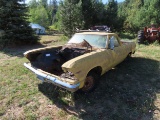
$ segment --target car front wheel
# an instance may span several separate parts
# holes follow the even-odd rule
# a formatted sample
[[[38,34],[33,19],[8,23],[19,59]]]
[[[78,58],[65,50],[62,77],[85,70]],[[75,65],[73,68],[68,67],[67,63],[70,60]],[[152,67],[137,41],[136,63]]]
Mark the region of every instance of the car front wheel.
[[[83,88],[82,87],[81,91],[86,93],[91,92],[95,89],[98,81],[97,78],[98,80],[98,75],[95,73],[89,73],[86,78],[85,81]]]

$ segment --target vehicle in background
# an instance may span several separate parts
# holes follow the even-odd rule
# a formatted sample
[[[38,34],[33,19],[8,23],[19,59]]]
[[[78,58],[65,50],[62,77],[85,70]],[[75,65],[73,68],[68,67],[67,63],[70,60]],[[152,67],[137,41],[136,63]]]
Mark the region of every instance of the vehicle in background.
[[[89,29],[91,30],[104,31],[110,32],[110,28],[108,26],[104,25],[99,25],[101,26],[94,26]]]
[[[153,23],[150,28],[148,27],[146,27],[142,30],[138,31],[138,43],[141,44],[145,42],[146,41],[148,41],[148,43],[152,43],[156,41],[157,40],[158,40],[160,44],[160,27],[156,27]]]

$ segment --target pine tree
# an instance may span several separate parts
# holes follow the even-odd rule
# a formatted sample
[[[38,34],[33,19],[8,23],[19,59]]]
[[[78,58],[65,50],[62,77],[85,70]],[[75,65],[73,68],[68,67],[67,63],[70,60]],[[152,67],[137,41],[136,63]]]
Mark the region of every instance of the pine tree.
[[[33,35],[33,31],[29,25],[29,22],[27,22],[28,16],[26,13],[27,12],[27,8],[25,4],[19,3],[24,1],[22,0],[0,0],[0,17],[1,15],[0,24],[0,29],[1,29],[6,33],[0,41],[1,46],[2,45],[13,44],[20,44],[33,43],[37,41],[39,39]]]
[[[46,9],[48,5],[47,2],[47,0],[40,0],[41,5]]]
[[[57,0],[50,0],[48,8],[48,15],[50,23],[50,25],[54,24],[54,23],[56,20],[56,14],[58,7]]]
[[[105,17],[106,19],[104,6],[101,0],[74,0],[73,3],[76,4],[81,1],[82,3],[82,12],[84,20],[84,28],[87,29],[98,24],[102,24],[101,25],[106,23],[105,20],[106,22]]]
[[[80,28],[79,29],[83,28],[83,22],[84,24],[82,12],[81,2],[80,2],[76,4],[74,4],[74,0],[63,0],[65,1],[61,2],[59,7],[57,15],[59,24],[60,26],[61,31],[66,35],[70,37],[71,37],[71,35],[75,32],[76,28]]]
[[[29,7],[30,8],[36,8],[39,4],[36,0],[33,0],[29,1],[29,5],[28,3]]]
[[[108,3],[106,7],[107,7],[106,11],[107,10],[106,16],[107,14],[107,25],[109,25],[110,26],[112,30],[116,28],[117,24],[117,23],[118,14],[117,16],[118,11],[118,5],[117,1],[113,0],[108,0]]]

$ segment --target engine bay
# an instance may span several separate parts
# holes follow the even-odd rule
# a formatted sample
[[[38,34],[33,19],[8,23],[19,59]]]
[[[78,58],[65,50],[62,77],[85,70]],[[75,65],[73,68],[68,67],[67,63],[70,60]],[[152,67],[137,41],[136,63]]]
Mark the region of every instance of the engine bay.
[[[63,72],[62,67],[61,69],[62,64],[63,64],[68,61],[74,58],[84,54],[88,53],[92,51],[92,47],[89,43],[84,40],[82,43],[74,44],[68,44],[64,45],[61,49],[52,50],[44,51],[38,54],[36,58],[32,61],[31,62],[32,66],[33,66],[44,71],[54,74],[59,75],[61,75]]]

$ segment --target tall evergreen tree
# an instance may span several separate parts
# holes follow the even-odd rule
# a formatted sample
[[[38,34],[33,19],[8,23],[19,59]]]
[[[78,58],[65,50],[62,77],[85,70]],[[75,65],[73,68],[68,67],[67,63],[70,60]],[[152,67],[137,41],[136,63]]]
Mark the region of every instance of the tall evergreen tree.
[[[57,0],[50,0],[48,8],[48,15],[50,23],[50,25],[54,24],[54,23],[56,20],[56,13],[58,9],[58,7]]]
[[[38,41],[37,40],[37,38],[33,35],[33,31],[29,25],[29,22],[26,21],[28,17],[27,13],[26,15],[27,9],[27,8],[25,4],[19,3],[24,1],[22,0],[0,0],[0,17],[1,15],[0,24],[0,29],[4,30],[5,34],[3,37],[4,38],[0,40],[1,45],[14,44],[30,43]]]
[[[33,9],[36,8],[39,4],[36,0],[31,0],[28,5],[30,6],[28,7]]]
[[[94,23],[93,22],[94,16],[93,18],[94,14],[94,10],[93,7],[92,0],[82,0],[82,11],[85,22],[85,26],[84,24],[85,28],[89,29],[87,28],[91,27]]]
[[[40,0],[41,5],[46,9],[48,5],[47,2],[47,0]]]
[[[118,21],[116,26],[118,29],[116,30],[121,31],[125,29],[123,27],[124,23],[124,22],[126,18],[126,8],[124,6],[124,2],[120,3],[118,5],[118,10],[117,14],[118,18],[117,17]]]
[[[113,0],[108,0],[108,3],[106,7],[106,10],[107,14],[106,12],[107,20],[106,18],[107,24],[108,25],[110,26],[112,30],[117,28],[118,17],[117,12],[118,14],[118,5],[117,1]]]
[[[74,0],[73,4],[74,3],[75,4],[81,1],[82,3],[82,12],[84,20],[84,28],[88,29],[89,28],[92,26],[99,24],[105,24],[105,17],[106,19],[105,12],[106,14],[104,7],[104,3],[103,5],[102,0]]]
[[[58,16],[57,14],[59,24],[60,26],[61,31],[66,35],[70,37],[71,37],[71,35],[75,32],[76,28],[83,28],[83,22],[84,24],[83,20],[82,11],[81,2],[77,3],[79,4],[74,4],[75,1],[73,0],[65,0],[61,2],[58,10]]]

